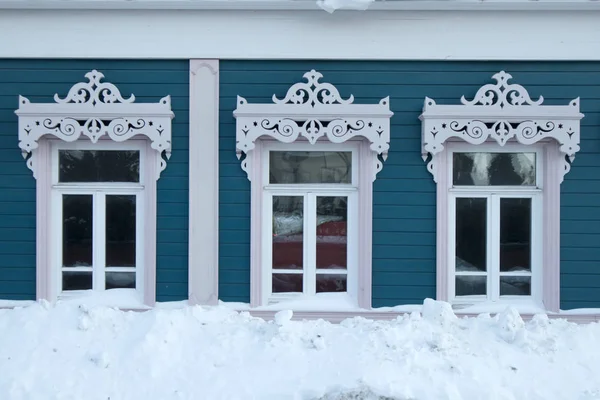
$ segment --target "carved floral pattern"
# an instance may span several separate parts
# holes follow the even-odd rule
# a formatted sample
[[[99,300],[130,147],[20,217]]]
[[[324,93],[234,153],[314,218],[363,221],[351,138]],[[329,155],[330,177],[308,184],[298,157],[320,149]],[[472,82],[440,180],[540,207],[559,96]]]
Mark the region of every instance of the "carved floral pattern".
[[[366,138],[370,143],[370,147],[373,152],[374,176],[381,170],[388,153],[390,140],[389,119],[393,113],[389,109],[389,98],[384,98],[376,105],[352,104],[355,98],[351,95],[348,99],[343,99],[336,88],[332,84],[318,82],[323,75],[312,70],[303,75],[307,82],[297,83],[289,88],[285,97],[280,100],[273,94],[273,104],[248,104],[244,98],[238,96],[238,106],[234,113],[237,121],[236,143],[236,153],[241,162],[241,166],[250,179],[251,164],[248,155],[255,147],[255,141],[262,136],[269,136],[281,142],[291,143],[303,137],[311,144],[315,144],[319,139],[324,138],[333,143],[342,143],[357,136]]]
[[[68,142],[73,142],[84,136],[95,144],[103,135],[116,142],[123,142],[137,135],[147,136],[152,142],[151,147],[158,152],[157,163],[157,180],[166,166],[166,162],[171,156],[171,121],[173,117],[169,95],[154,104],[134,104],[134,94],[127,99],[123,98],[119,90],[112,84],[99,81],[105,76],[94,69],[85,75],[90,82],[75,84],[64,99],[60,99],[57,93],[54,97],[56,104],[31,104],[29,100],[21,96],[19,100],[20,106],[16,112],[19,117],[19,144],[28,165],[36,177],[35,151],[38,147],[38,140],[45,135],[51,135]]]
[[[527,145],[533,144],[545,139],[552,139],[558,142],[560,151],[564,156],[560,181],[569,170],[576,153],[580,150],[579,139],[580,119],[584,116],[579,111],[579,99],[574,99],[566,106],[544,106],[542,97],[535,101],[531,100],[527,90],[520,85],[506,83],[512,76],[502,71],[492,76],[498,83],[485,85],[480,88],[472,101],[468,101],[462,96],[461,101],[462,105],[437,105],[433,99],[426,98],[423,113],[420,118],[423,122],[422,131],[422,154],[424,161],[428,161],[427,167],[437,183],[437,166],[436,155],[444,150],[444,143],[451,138],[458,138],[475,145],[481,144],[492,139],[502,146],[511,140]]]

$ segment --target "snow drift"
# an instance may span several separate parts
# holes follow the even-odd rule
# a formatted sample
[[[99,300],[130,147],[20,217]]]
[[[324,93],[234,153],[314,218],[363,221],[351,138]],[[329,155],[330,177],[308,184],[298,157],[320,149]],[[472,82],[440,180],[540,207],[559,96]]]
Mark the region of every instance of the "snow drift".
[[[145,312],[125,312],[102,306],[86,306],[69,302],[51,306],[37,303],[24,308],[0,311],[0,399],[118,400],[123,399],[166,400],[199,399],[321,400],[494,399],[556,399],[575,400],[600,399],[600,324],[578,325],[540,315],[525,323],[514,309],[508,309],[496,316],[482,315],[477,318],[458,318],[447,304],[426,300],[421,313],[414,313],[386,322],[352,318],[335,325],[324,321],[293,321],[293,312],[281,311],[273,321],[265,321],[222,307],[184,307],[177,309],[155,309]]]

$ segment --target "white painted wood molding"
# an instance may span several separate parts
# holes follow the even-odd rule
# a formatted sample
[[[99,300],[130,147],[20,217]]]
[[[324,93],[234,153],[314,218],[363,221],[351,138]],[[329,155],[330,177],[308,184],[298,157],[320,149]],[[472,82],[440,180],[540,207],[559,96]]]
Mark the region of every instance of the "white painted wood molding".
[[[503,147],[512,138],[522,144],[528,145],[550,138],[554,139],[560,144],[560,151],[563,155],[560,182],[569,170],[571,164],[580,148],[580,120],[584,115],[579,112],[579,97],[564,106],[543,106],[543,96],[536,100],[531,99],[526,89],[520,85],[507,83],[513,77],[503,70],[492,77],[498,83],[485,85],[480,88],[472,101],[461,98],[461,105],[438,105],[434,100],[426,97],[423,112],[419,118],[423,121],[422,128],[422,156],[424,161],[428,161],[427,167],[435,182],[439,180],[438,173],[439,167],[438,156],[444,149],[444,144],[448,139],[456,138],[475,145],[481,144],[488,140],[494,140]]]
[[[123,142],[137,135],[144,135],[151,140],[153,149],[158,151],[156,175],[156,180],[166,167],[166,163],[171,153],[171,119],[175,116],[171,109],[170,96],[165,96],[157,103],[136,103],[133,93],[128,99],[123,98],[118,88],[113,84],[100,81],[105,77],[101,72],[93,70],[84,75],[90,82],[80,82],[71,87],[66,97],[62,100],[56,93],[54,97],[55,103],[32,103],[25,97],[19,95],[19,108],[16,112],[19,120],[19,144],[28,167],[36,178],[38,174],[36,170],[36,151],[39,139],[45,135],[50,135],[67,142],[73,142],[79,139],[82,135],[88,137],[95,144],[103,135],[116,142]]]
[[[294,143],[301,135],[311,144],[315,144],[322,137],[333,143],[342,143],[359,136],[368,140],[373,154],[373,167],[372,181],[382,168],[388,153],[390,138],[390,119],[393,114],[389,107],[389,97],[381,99],[379,104],[354,104],[353,94],[347,100],[341,97],[337,88],[331,84],[318,82],[324,76],[314,69],[304,74],[305,82],[296,83],[289,88],[284,99],[279,99],[273,94],[273,103],[259,104],[249,104],[245,98],[238,96],[236,109],[234,113],[236,120],[236,153],[242,167],[250,180],[252,175],[252,163],[249,154],[255,149],[255,141],[262,136],[268,136],[284,143]]]
[[[219,60],[190,60],[190,98],[189,165],[189,298],[189,304],[216,305],[218,302],[218,222],[219,198],[218,193],[219,167]]]

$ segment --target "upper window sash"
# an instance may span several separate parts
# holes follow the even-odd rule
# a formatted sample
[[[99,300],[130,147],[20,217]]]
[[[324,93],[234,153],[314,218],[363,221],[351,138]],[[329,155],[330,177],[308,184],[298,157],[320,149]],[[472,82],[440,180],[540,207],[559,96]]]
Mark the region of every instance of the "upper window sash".
[[[262,160],[262,178],[264,185],[264,189],[276,189],[307,190],[311,189],[320,190],[324,189],[339,190],[357,188],[359,180],[359,143],[355,141],[353,142],[347,142],[343,144],[321,143],[313,144],[296,142],[292,144],[278,143],[275,142],[271,143],[266,142],[263,147]],[[351,182],[347,183],[270,183],[270,162],[271,152],[314,152],[318,153],[329,152],[345,152],[351,154]]]
[[[51,181],[52,187],[77,188],[100,188],[105,187],[126,189],[131,188],[136,189],[143,188],[146,177],[146,166],[147,148],[146,141],[142,140],[132,140],[125,142],[115,142],[102,140],[94,144],[86,140],[80,140],[72,143],[57,141],[52,141],[51,146]],[[139,173],[137,182],[126,182],[122,181],[116,182],[105,181],[89,182],[61,182],[59,179],[59,152],[63,150],[102,151],[134,151],[139,152]]]
[[[448,167],[446,172],[447,176],[448,187],[450,191],[481,191],[485,192],[496,191],[538,191],[543,190],[544,184],[544,177],[543,173],[544,169],[545,151],[545,144],[527,145],[523,145],[516,143],[508,143],[502,147],[494,143],[488,143],[480,145],[473,145],[465,143],[447,143],[447,150],[448,154],[447,163]],[[454,153],[531,153],[535,154],[535,159],[536,181],[535,185],[454,185]]]

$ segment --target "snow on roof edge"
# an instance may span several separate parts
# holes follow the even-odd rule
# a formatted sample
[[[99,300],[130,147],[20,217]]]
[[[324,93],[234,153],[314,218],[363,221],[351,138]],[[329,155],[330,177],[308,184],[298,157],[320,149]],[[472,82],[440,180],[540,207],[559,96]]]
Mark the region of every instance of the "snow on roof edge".
[[[337,10],[405,11],[468,11],[472,10],[491,11],[583,11],[600,10],[600,1],[594,0],[0,0],[0,9],[29,9],[62,10],[74,9],[80,10],[211,10],[313,10],[324,9],[329,12]]]

